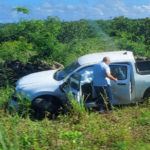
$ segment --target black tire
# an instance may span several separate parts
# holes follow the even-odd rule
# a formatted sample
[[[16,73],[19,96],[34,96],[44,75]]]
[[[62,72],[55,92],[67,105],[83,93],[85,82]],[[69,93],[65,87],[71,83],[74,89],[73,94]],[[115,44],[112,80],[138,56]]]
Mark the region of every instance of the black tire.
[[[150,90],[147,90],[149,91],[145,91],[147,92],[145,93],[143,98],[142,99],[141,104],[145,103],[148,104],[150,96]]]
[[[61,105],[60,101],[56,98],[52,96],[42,96],[44,97],[39,97],[33,100],[31,107],[35,112],[37,112],[42,113],[46,111],[52,113],[50,114],[55,114],[59,109],[61,106]]]
[[[150,95],[150,91],[148,91],[145,96],[145,100],[147,104],[149,101]]]
[[[150,96],[150,91],[148,91],[145,95],[146,98],[149,98]]]

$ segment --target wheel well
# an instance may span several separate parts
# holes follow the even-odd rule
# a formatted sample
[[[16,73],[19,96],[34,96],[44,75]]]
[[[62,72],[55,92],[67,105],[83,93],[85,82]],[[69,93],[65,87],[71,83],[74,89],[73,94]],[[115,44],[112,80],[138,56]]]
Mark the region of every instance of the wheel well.
[[[148,87],[144,93],[143,98],[147,97],[148,95],[149,92],[150,94],[150,86],[149,89]]]
[[[37,97],[32,100],[32,103],[35,99],[39,98],[46,99],[50,97],[52,97],[55,104],[56,104],[56,102],[60,104],[60,105],[64,105],[63,104],[60,98],[57,97],[52,95],[41,95]]]

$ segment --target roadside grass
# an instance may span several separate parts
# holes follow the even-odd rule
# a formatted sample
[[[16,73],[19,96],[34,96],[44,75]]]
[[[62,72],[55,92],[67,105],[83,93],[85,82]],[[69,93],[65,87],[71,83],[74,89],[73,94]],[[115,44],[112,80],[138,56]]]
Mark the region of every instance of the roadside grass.
[[[73,105],[69,105],[67,112],[51,119],[46,117],[42,120],[30,119],[35,116],[27,115],[20,115],[17,113],[11,115],[6,111],[4,111],[4,104],[7,100],[13,89],[11,88],[4,89],[0,89],[0,100],[1,104],[0,123],[0,150],[70,150],[114,150],[146,150],[150,149],[150,103],[136,104],[133,106],[125,106],[121,108],[116,107],[114,113],[110,114],[106,112],[104,115],[100,115],[94,110],[87,111],[82,105],[81,106],[70,98],[70,100]]]

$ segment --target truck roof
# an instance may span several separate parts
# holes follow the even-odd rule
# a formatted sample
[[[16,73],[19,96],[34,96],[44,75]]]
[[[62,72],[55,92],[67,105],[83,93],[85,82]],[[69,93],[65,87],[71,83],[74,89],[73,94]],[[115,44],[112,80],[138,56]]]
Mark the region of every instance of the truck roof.
[[[97,63],[103,60],[104,57],[106,56],[110,58],[111,62],[118,62],[122,61],[120,62],[127,61],[135,61],[135,60],[133,52],[129,51],[114,51],[112,52],[106,52],[94,53],[85,55],[78,58],[78,61],[80,65]]]

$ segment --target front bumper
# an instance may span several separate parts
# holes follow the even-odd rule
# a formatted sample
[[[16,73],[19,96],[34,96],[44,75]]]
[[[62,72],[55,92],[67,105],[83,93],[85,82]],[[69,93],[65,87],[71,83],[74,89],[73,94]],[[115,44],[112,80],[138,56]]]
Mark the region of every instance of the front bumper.
[[[11,108],[17,110],[21,109],[21,104],[19,104],[16,100],[16,98],[14,101],[13,97],[13,93],[9,98],[8,102],[9,108]]]

